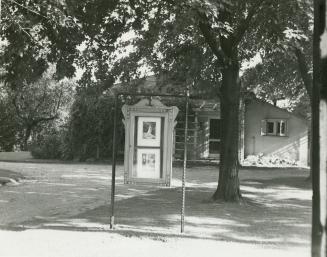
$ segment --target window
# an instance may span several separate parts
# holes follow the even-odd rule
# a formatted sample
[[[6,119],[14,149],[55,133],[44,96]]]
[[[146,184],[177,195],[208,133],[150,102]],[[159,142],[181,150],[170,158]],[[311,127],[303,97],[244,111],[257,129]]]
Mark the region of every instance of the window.
[[[261,135],[263,136],[267,135],[272,136],[287,136],[287,121],[284,119],[267,119],[261,121]]]
[[[267,121],[266,124],[266,133],[269,134],[274,134],[275,127],[275,123],[270,121]]]
[[[286,135],[286,121],[284,120],[280,120],[282,121],[278,121],[277,124],[277,135],[284,136]]]

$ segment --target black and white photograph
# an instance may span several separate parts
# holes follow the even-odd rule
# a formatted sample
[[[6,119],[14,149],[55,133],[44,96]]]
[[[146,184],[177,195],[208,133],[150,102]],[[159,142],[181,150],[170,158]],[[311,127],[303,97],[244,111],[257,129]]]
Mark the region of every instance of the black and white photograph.
[[[137,137],[138,146],[144,146],[159,147],[161,142],[161,118],[157,117],[138,117],[138,125],[137,123],[138,129],[138,139]]]
[[[139,178],[147,178],[156,179],[160,178],[160,150],[158,149],[138,149],[137,158],[137,166],[136,177]]]
[[[156,122],[143,122],[143,135],[142,139],[155,139],[156,137]]]
[[[240,257],[327,257],[327,0],[26,0],[0,0],[0,257]]]

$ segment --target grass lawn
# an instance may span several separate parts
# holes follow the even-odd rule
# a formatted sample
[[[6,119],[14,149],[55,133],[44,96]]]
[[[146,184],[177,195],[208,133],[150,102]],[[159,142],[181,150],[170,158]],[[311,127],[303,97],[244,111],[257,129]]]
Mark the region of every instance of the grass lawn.
[[[1,180],[1,179],[6,180],[13,180],[17,181],[25,178],[24,177],[22,174],[21,174],[17,172],[14,172],[10,170],[0,169],[0,182]]]
[[[33,158],[30,152],[24,151],[20,151],[22,152],[0,152],[0,161],[28,161],[33,160]]]
[[[0,203],[1,207],[0,224],[1,256],[102,256],[106,255],[115,256],[197,256],[201,255],[212,256],[310,256],[311,206],[312,193],[310,183],[306,181],[309,171],[304,169],[244,169],[240,171],[241,189],[244,199],[240,204],[232,203],[212,202],[210,198],[216,188],[218,175],[217,167],[212,166],[188,168],[187,176],[185,234],[180,235],[181,175],[181,168],[174,168],[172,188],[159,188],[151,185],[123,185],[123,166],[117,166],[117,173],[115,230],[109,230],[111,169],[110,165],[26,163],[18,163],[0,162],[1,168],[22,174],[26,179],[19,185],[6,186],[0,187]]]

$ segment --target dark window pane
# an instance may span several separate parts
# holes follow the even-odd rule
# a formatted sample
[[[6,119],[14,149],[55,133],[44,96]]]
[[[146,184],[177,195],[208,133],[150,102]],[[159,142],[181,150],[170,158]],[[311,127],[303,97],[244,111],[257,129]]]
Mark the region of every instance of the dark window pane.
[[[209,153],[212,154],[219,154],[220,152],[220,142],[216,142],[210,141],[209,144]]]
[[[274,122],[267,122],[267,133],[272,134],[274,133]]]
[[[280,134],[285,135],[286,129],[286,123],[285,122],[281,122],[280,130]]]
[[[220,139],[221,137],[221,132],[220,119],[210,119],[210,139]]]

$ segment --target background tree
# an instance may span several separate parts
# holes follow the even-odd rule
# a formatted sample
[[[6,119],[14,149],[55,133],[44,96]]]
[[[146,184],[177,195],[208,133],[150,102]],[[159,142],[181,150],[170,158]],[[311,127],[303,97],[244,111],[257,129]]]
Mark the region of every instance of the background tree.
[[[72,98],[71,97],[73,88],[72,83],[65,80],[58,82],[53,78],[54,74],[49,71],[38,80],[30,84],[25,84],[21,85],[19,91],[9,89],[9,94],[19,123],[23,130],[22,149],[27,151],[27,144],[32,132],[36,127],[59,118],[60,113]]]
[[[242,86],[244,91],[255,92],[256,97],[269,101],[274,104],[276,104],[278,100],[284,100],[285,105],[283,107],[307,119],[311,117],[310,97],[306,89],[298,68],[298,63],[293,53],[285,52],[277,52],[268,58],[264,58],[261,63],[250,69],[246,70],[242,76]]]
[[[56,75],[58,79],[65,77],[70,77],[74,75],[75,69],[73,62],[78,54],[77,46],[83,41],[83,35],[80,31],[77,22],[68,13],[69,5],[66,3],[74,4],[74,1],[42,1],[4,0],[2,4],[0,39],[1,50],[0,55],[0,63],[3,70],[2,75],[2,80],[13,88],[19,87],[23,83],[29,84],[39,79],[48,68],[52,64],[56,65]]]
[[[254,91],[258,97],[268,99],[272,101],[279,99],[286,99],[290,101],[289,109],[297,112],[307,118],[310,117],[310,104],[312,92],[312,39],[313,17],[313,1],[298,1],[294,15],[289,16],[286,28],[283,32],[284,36],[273,51],[267,54],[261,53],[262,63],[251,69],[246,71],[242,79],[246,89]]]
[[[121,1],[91,0],[93,1],[79,1],[70,6],[70,12],[78,21],[79,26],[85,37],[79,49],[80,53],[76,61],[77,65],[84,71],[78,84],[80,88],[86,88],[91,87],[96,84],[97,93],[99,94],[113,86],[116,81],[129,81],[137,69],[135,64],[131,65],[136,62],[131,54],[127,60],[127,49],[126,38],[128,38],[128,32],[132,32],[133,19],[134,19],[132,11],[127,0]]]
[[[0,86],[0,151],[11,151],[13,150],[16,143],[16,137],[17,133],[19,130],[19,126],[15,115],[15,111],[6,92],[2,89],[4,88]]]
[[[114,98],[112,94],[98,94],[95,89],[98,88],[94,85],[87,89],[79,90],[76,95],[74,102],[72,106],[68,123],[67,144],[71,150],[72,155],[71,158],[82,160],[91,159],[108,159],[112,152],[113,117],[114,105]],[[119,142],[118,150],[122,150],[124,143],[119,141],[124,139],[122,135],[123,131],[122,124],[119,124],[117,136],[119,139],[116,141]],[[122,113],[121,117],[118,119],[122,119]]]
[[[42,1],[4,0],[2,4],[0,28],[0,64],[2,69],[0,78],[10,98],[13,105],[18,124],[22,126],[16,133],[20,137],[22,137],[22,149],[27,149],[27,141],[32,131],[38,127],[58,117],[58,112],[64,100],[67,87],[55,82],[65,77],[72,77],[75,72],[75,67],[74,62],[79,53],[77,46],[84,40],[84,36],[79,29],[79,26],[76,19],[69,15],[69,9],[72,4],[74,7],[74,1]],[[54,74],[49,75],[45,73],[55,65]]]

